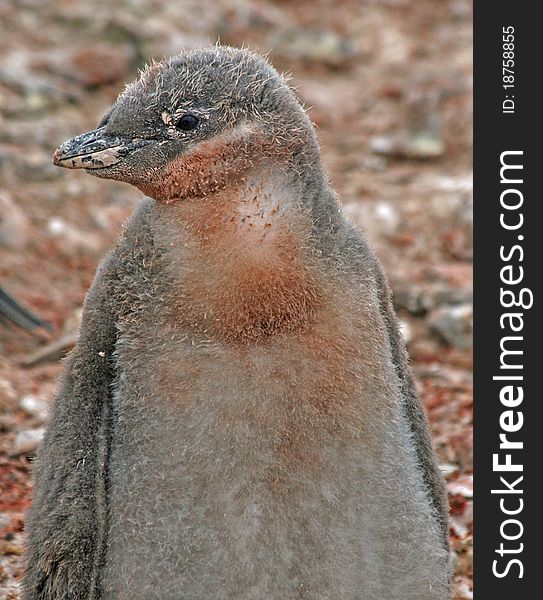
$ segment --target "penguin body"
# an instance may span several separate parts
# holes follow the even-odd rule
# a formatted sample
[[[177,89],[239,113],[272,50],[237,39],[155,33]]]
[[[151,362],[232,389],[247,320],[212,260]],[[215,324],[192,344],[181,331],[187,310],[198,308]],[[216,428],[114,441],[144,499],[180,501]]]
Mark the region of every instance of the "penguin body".
[[[251,53],[223,47],[184,55],[151,68],[120,99],[99,129],[62,145],[54,157],[60,166],[87,167],[92,174],[133,183],[148,195],[130,221],[118,245],[101,266],[86,302],[80,340],[68,362],[36,469],[36,494],[29,520],[29,549],[23,599],[258,599],[441,600],[449,597],[446,505],[425,419],[413,386],[381,268],[359,231],[345,218],[323,172],[312,127],[295,98],[269,65]]]

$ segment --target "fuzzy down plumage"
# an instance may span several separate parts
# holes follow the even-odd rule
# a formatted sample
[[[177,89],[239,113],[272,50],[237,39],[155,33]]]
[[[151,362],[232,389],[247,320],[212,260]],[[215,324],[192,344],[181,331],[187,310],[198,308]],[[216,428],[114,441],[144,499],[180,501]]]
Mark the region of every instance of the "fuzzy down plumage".
[[[383,272],[361,233],[345,217],[323,171],[314,130],[291,90],[264,60],[248,52],[219,47],[185,54],[151,67],[120,98],[102,126],[119,137],[155,137],[144,149],[92,174],[132,183],[148,195],[126,226],[121,240],[102,264],[86,300],[80,340],[67,362],[36,468],[36,492],[28,523],[28,567],[23,582],[23,600],[445,600],[450,597],[447,509],[425,417],[416,393]],[[189,111],[200,117],[201,128],[190,134],[171,129],[177,116]]]

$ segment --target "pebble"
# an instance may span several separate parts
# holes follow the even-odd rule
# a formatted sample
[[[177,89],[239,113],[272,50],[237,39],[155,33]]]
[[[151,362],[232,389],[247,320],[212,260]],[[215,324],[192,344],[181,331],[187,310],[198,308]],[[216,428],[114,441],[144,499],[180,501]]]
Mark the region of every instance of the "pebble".
[[[17,434],[13,443],[11,454],[12,457],[23,455],[34,455],[44,436],[44,427],[40,427],[35,429],[22,430]]]
[[[344,210],[353,220],[358,225],[366,232],[367,232],[372,240],[382,237],[390,237],[397,233],[400,223],[400,215],[394,206],[389,202],[384,200],[376,203],[362,203],[364,202],[351,203],[344,205]]]
[[[410,101],[404,127],[399,130],[388,135],[374,137],[370,142],[370,148],[373,153],[399,158],[427,161],[435,160],[441,157],[445,151],[445,145],[442,135],[442,121],[437,104],[437,99],[432,96],[423,96]]]
[[[447,344],[460,349],[465,350],[471,347],[473,343],[472,337],[473,329],[473,309],[471,304],[462,304],[455,306],[445,306],[435,309],[428,315],[427,322],[430,329],[439,339]]]
[[[453,481],[448,482],[446,486],[449,493],[453,495],[459,494],[466,498],[471,499],[473,498],[473,476],[468,474],[469,475],[464,475]]]
[[[471,288],[461,287],[453,287],[441,284],[434,285],[423,285],[419,286],[415,285],[404,287],[394,288],[393,300],[395,308],[407,310],[412,316],[421,316],[426,314],[434,309],[447,305],[472,304],[473,293]]]
[[[101,246],[101,239],[95,234],[88,232],[84,232],[66,221],[61,217],[56,216],[50,218],[47,224],[47,228],[50,235],[58,240],[59,244],[65,252],[70,253],[74,251],[87,251],[96,252]]]
[[[400,333],[406,345],[412,341],[413,337],[413,332],[411,327],[407,321],[400,319],[399,322],[399,327]]]
[[[43,422],[47,418],[49,410],[48,403],[41,399],[31,395],[25,395],[21,400],[19,404],[20,409],[24,411],[28,415],[32,417],[36,418]]]
[[[358,54],[358,50],[352,40],[327,29],[311,30],[292,28],[281,31],[271,39],[270,46],[274,49],[274,53],[285,57],[290,60],[295,59],[310,63],[316,63],[331,67],[339,68],[347,66]]]
[[[382,136],[373,138],[370,142],[370,147],[371,151],[377,154],[400,158],[419,160],[435,160],[443,155],[445,148],[443,140],[432,132],[420,132],[412,135]]]
[[[444,478],[446,479],[452,475],[458,473],[459,469],[458,465],[450,463],[442,463],[440,464],[439,465],[439,470],[443,477]]]

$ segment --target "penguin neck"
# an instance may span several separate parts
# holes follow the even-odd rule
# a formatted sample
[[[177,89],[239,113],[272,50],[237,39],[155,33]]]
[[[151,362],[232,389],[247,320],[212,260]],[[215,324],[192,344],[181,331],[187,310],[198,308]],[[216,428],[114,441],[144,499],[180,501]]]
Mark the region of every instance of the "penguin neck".
[[[231,340],[249,342],[278,333],[307,327],[320,296],[318,278],[311,266],[312,261],[309,241],[312,220],[299,195],[300,189],[292,184],[292,177],[279,169],[262,168],[252,172],[237,184],[205,197],[189,198],[171,205],[157,204],[156,233],[168,254],[168,264],[174,279],[178,278],[183,289],[183,305],[175,312],[191,320],[190,324],[206,331],[214,330],[218,336]],[[192,314],[196,307],[200,307],[197,314]]]
[[[187,197],[175,203],[166,206],[159,202],[156,207],[164,222],[169,220],[173,227],[167,227],[173,237],[181,236],[202,253],[221,251],[222,260],[229,256],[240,258],[240,254],[262,255],[264,250],[272,252],[280,250],[280,241],[284,239],[286,232],[299,237],[298,245],[303,244],[311,218],[308,199],[302,196],[308,191],[300,177],[278,164],[262,165],[206,196]]]

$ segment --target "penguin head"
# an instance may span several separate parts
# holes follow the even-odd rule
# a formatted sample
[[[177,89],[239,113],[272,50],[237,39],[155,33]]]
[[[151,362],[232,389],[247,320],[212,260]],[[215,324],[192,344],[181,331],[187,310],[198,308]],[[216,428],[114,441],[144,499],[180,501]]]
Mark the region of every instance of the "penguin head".
[[[284,80],[264,58],[246,50],[218,46],[209,49],[186,52],[165,61],[148,66],[137,81],[128,86],[95,130],[80,135],[62,144],[53,154],[54,165],[76,169],[81,168],[98,177],[123,181],[134,185],[155,199],[170,202],[188,195],[206,195],[246,177],[251,170],[258,166],[286,164],[305,147],[316,145],[313,129],[302,107]]]

